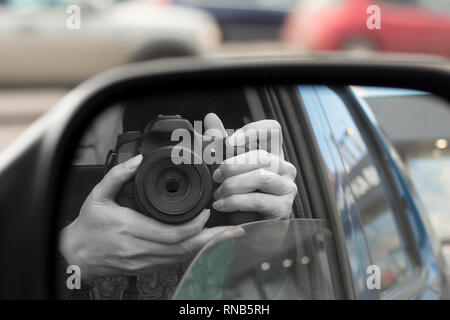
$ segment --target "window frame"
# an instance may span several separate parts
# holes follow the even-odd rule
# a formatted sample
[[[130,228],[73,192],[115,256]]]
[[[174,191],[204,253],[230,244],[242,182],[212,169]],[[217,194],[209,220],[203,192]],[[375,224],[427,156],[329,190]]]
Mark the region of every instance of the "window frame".
[[[311,126],[310,120],[298,87],[296,85],[292,91],[297,95],[291,97],[292,107],[295,111],[308,149],[299,149],[306,153],[314,164],[315,177],[319,180],[315,182],[320,188],[318,195],[324,204],[325,212],[336,242],[336,250],[341,267],[341,276],[346,298],[353,299],[374,299],[373,292],[361,297],[356,297],[356,290],[355,281],[367,280],[362,274],[359,279],[353,277],[349,262],[349,253],[345,240],[345,236],[339,219],[339,215],[335,207],[335,195],[330,186],[331,181],[327,177],[327,171],[322,152],[319,148],[316,135]],[[409,231],[414,221],[411,221],[411,211],[406,212],[405,206],[407,201],[398,194],[399,189],[403,191],[403,186],[401,186],[388,162],[387,155],[382,146],[387,141],[381,141],[374,124],[355,95],[348,87],[333,87],[334,91],[339,88],[339,94],[361,133],[365,142],[367,143],[366,135],[373,139],[373,146],[376,156],[372,148],[368,149],[372,157],[380,159],[379,169],[384,183],[389,183],[388,187],[390,192],[395,192],[395,198],[405,219],[401,222],[396,219],[400,229],[404,228]],[[413,234],[407,239],[401,230],[401,237],[409,254],[414,269],[411,275],[406,279],[390,288],[383,293],[377,292],[375,299],[407,299],[419,296],[424,290],[433,272],[425,265],[419,249],[418,240]],[[366,244],[365,249],[370,257],[370,251]],[[393,208],[394,214],[398,216],[399,212]],[[325,115],[324,110],[320,110],[321,115]],[[297,134],[291,130],[290,135]],[[319,101],[317,92],[315,92],[317,99]],[[412,246],[412,252],[408,246]],[[295,120],[292,116],[291,121]],[[308,192],[314,193],[309,189]]]
[[[286,123],[286,128],[283,129],[284,136],[291,137],[292,145],[288,148],[292,150],[293,156],[299,164],[298,166],[299,170],[297,178],[303,181],[303,185],[308,186],[305,190],[309,208],[311,212],[312,217],[316,219],[324,219],[332,233],[333,240],[333,247],[330,253],[338,264],[338,277],[335,281],[334,286],[341,291],[338,295],[344,299],[356,299],[354,284],[352,275],[349,264],[349,259],[342,228],[339,222],[339,215],[336,208],[333,191],[326,177],[326,171],[318,144],[307,113],[304,102],[300,94],[298,85],[286,85],[280,86],[272,87],[272,91],[273,97],[277,102],[280,113]]]
[[[343,200],[343,207],[338,210],[338,190],[343,191],[350,187],[348,180],[339,176],[339,171],[343,169],[343,163],[336,145],[325,137],[332,137],[332,131],[330,127],[317,92],[317,86],[313,85],[302,86],[296,86],[298,98],[301,102],[304,115],[308,120],[310,134],[309,139],[309,143],[313,148],[312,153],[316,155],[313,160],[320,173],[318,178],[326,192],[322,197],[321,201],[325,203],[329,202],[332,205],[327,207],[325,213],[333,225],[338,253],[343,263],[343,277],[346,277],[347,292],[351,293],[351,299],[362,299],[366,300],[379,299],[379,295],[377,291],[368,289],[365,284],[366,280],[365,274],[367,266],[372,265],[372,263],[366,241],[360,242],[355,242],[353,238],[362,234],[362,224],[358,213],[355,208],[350,205],[346,199]],[[353,246],[355,255],[351,255],[348,240]],[[346,221],[351,224],[345,227],[342,222],[342,217],[346,217]],[[315,116],[318,126],[314,129],[312,116]],[[328,178],[330,174],[334,176],[335,183]],[[325,159],[324,152],[328,153],[328,163]],[[307,110],[306,104],[311,104],[311,110]],[[351,259],[356,255],[358,259]]]
[[[369,153],[378,167],[380,175],[388,190],[388,201],[389,201],[399,227],[400,235],[405,245],[411,259],[413,266],[413,272],[408,278],[390,288],[384,292],[380,293],[380,299],[405,299],[410,298],[417,294],[426,286],[428,274],[428,270],[425,268],[416,239],[412,230],[414,222],[409,216],[408,212],[410,209],[407,202],[401,192],[403,188],[398,182],[393,171],[392,165],[389,161],[385,146],[386,140],[381,132],[379,132],[371,119],[361,105],[361,100],[357,98],[353,91],[348,87],[330,87],[343,101],[350,113],[361,135],[367,146]]]

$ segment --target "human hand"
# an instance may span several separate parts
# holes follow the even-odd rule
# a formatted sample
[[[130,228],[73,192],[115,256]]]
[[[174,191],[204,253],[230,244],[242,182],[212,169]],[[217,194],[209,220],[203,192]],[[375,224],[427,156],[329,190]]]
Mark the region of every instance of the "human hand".
[[[142,160],[143,156],[139,155],[112,168],[99,184],[95,186],[85,201],[76,220],[60,232],[60,251],[70,265],[79,265],[83,279],[89,281],[101,276],[108,276],[134,274],[141,274],[162,266],[182,261],[189,258],[199,250],[210,240],[231,227],[203,228],[209,217],[209,210],[205,210],[193,220],[180,225],[168,225],[148,217],[129,208],[119,206],[114,200],[117,193],[125,182],[132,178]],[[232,228],[229,235],[240,229]]]
[[[255,145],[246,146],[253,150],[225,160],[213,173],[214,181],[221,184],[214,193],[215,201],[212,208],[222,212],[231,212],[240,211],[261,213],[265,219],[282,219],[290,216],[294,199],[297,193],[297,187],[294,181],[296,174],[296,167],[284,160],[282,149],[282,138],[280,124],[274,120],[263,120],[248,124],[229,137],[229,142],[239,147],[245,145],[245,138],[253,131],[264,131],[269,132],[273,130],[279,132],[274,143],[279,143],[278,148],[271,148],[271,153]],[[219,118],[214,114],[210,114],[205,117],[205,127],[207,131],[211,128],[222,131],[222,135],[226,137],[226,132]],[[272,145],[270,140],[265,142],[260,140],[258,144],[267,146]],[[260,135],[268,140],[272,139],[274,135]]]

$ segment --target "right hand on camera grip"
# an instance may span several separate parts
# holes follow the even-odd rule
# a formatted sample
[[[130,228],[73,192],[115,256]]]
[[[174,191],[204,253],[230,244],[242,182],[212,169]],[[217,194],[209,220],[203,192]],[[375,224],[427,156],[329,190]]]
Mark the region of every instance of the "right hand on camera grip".
[[[112,168],[94,188],[86,199],[76,220],[60,232],[60,251],[70,265],[78,265],[81,271],[82,280],[89,281],[101,276],[106,276],[140,274],[153,270],[158,267],[182,261],[190,257],[200,249],[210,240],[231,227],[219,227],[208,229],[202,229],[209,217],[209,210],[205,210],[194,219],[186,223],[178,225],[167,225],[145,216],[129,208],[119,206],[114,200],[117,193],[125,182],[132,178],[142,160],[142,154]],[[230,236],[243,230],[234,228],[229,231]]]

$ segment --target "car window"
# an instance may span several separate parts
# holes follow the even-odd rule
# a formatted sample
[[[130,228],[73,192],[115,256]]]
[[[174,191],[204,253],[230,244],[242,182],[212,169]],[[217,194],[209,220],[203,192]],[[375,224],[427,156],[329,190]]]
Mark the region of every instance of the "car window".
[[[403,235],[399,215],[394,209],[392,203],[391,193],[382,173],[381,169],[346,105],[339,95],[328,87],[320,86],[316,90],[333,135],[334,142],[338,150],[345,169],[343,173],[349,181],[352,198],[361,220],[366,243],[369,250],[372,263],[381,270],[381,292],[385,292],[407,279],[413,272],[413,263]]]
[[[293,219],[289,220],[273,220],[242,225],[242,232],[232,236],[222,235],[215,239],[204,248],[194,260],[184,276],[173,298],[180,300],[191,299],[215,299],[219,300],[250,299],[267,300],[292,299],[332,299],[339,298],[334,294],[332,277],[336,277],[336,263],[328,256],[327,251],[332,240],[330,231],[326,228],[322,220],[308,219]]]
[[[338,214],[336,218],[336,230],[343,229],[338,232],[342,235],[344,243],[342,252],[340,254],[341,259],[348,262],[348,267],[352,283],[349,288],[357,299],[374,299],[378,298],[378,292],[371,290],[367,290],[364,276],[366,272],[367,267],[372,264],[365,241],[360,219],[353,203],[349,182],[344,174],[345,170],[340,157],[338,149],[335,147],[332,133],[328,125],[320,106],[320,102],[316,93],[314,86],[302,86],[299,87],[301,101],[303,105],[313,132],[318,151],[322,160],[328,183],[333,192]]]
[[[247,99],[248,88],[233,87],[217,89],[197,89],[153,93],[112,103],[89,124],[80,140],[65,182],[59,216],[60,241],[64,258],[59,259],[58,297],[74,300],[79,293],[97,299],[170,299],[176,287],[194,255],[224,227],[260,220],[262,216],[251,210],[234,209],[225,213],[214,209],[214,204],[220,195],[217,188],[223,183],[215,183],[213,177],[220,163],[242,148],[231,148],[225,140],[217,136],[219,131],[231,134],[240,128],[253,122],[253,118],[262,113],[251,99]],[[98,259],[88,259],[115,268],[96,273],[96,282],[84,287],[80,292],[71,291],[65,284],[67,263],[79,266],[82,276],[94,269],[77,259],[78,247],[72,247],[69,243],[72,236],[82,241],[90,254],[102,256]],[[79,228],[71,228],[89,219],[96,219],[97,215],[106,221],[126,219],[122,224],[132,225],[140,230],[133,235],[119,236],[109,222],[98,224],[91,220]],[[126,181],[117,180],[117,170],[126,171],[128,160],[140,158],[141,164]],[[290,207],[283,208],[284,202],[273,210],[267,219],[277,218],[277,210],[284,212],[286,217],[292,212]],[[101,242],[107,243],[108,254],[119,259],[105,257],[97,244]],[[103,202],[101,190],[105,186],[115,186],[104,190],[113,194],[106,195],[111,201]],[[90,227],[106,230],[107,236],[99,236],[101,232],[88,231]],[[215,144],[207,139],[209,134],[216,134]],[[179,164],[179,149],[186,162]],[[88,234],[97,238],[85,242]],[[223,143],[223,152],[219,152],[218,143]],[[274,143],[266,144],[275,153]],[[290,190],[296,190],[292,177]],[[251,202],[240,199],[238,205]],[[195,231],[190,231],[197,223],[201,223]],[[143,235],[144,239],[137,240],[138,233]],[[116,247],[127,247],[117,253]],[[263,199],[271,193],[261,193]],[[150,242],[155,244],[155,249],[148,246]],[[145,266],[136,271],[135,265]],[[270,204],[278,200],[271,197]],[[259,165],[254,161],[249,165]],[[189,161],[192,155],[194,163]]]

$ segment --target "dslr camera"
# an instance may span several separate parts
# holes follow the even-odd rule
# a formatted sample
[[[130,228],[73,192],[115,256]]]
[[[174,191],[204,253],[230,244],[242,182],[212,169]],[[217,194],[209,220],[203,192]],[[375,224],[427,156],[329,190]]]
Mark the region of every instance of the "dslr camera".
[[[118,194],[116,200],[119,205],[131,208],[147,216],[169,224],[177,224],[187,222],[200,214],[203,209],[208,208],[212,211],[206,226],[235,225],[259,220],[257,212],[218,213],[212,208],[213,192],[219,186],[212,179],[212,173],[220,164],[214,159],[225,159],[246,151],[230,145],[225,137],[207,137],[196,131],[188,120],[178,115],[170,116],[162,114],[148,124],[143,132],[137,131],[129,131],[118,136],[116,147],[108,155],[106,162],[106,172],[112,167],[129,159],[139,154],[143,154],[143,159],[133,179],[124,184]],[[174,135],[177,139],[182,138],[182,143],[178,140],[174,141]]]

